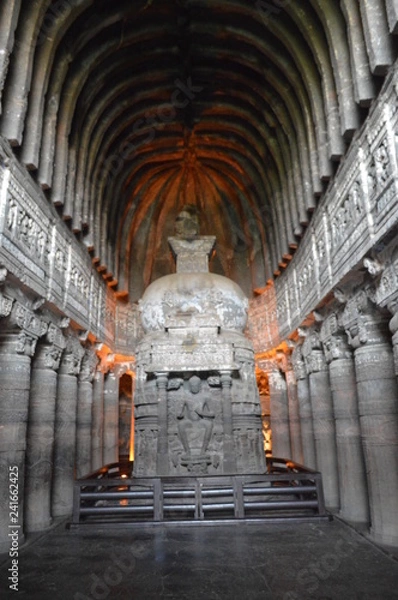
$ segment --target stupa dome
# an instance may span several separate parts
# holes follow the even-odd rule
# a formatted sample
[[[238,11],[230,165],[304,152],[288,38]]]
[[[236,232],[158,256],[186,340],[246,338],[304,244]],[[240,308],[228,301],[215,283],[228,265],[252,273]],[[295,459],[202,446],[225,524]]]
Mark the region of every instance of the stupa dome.
[[[217,326],[227,330],[243,331],[247,320],[248,300],[239,286],[231,280],[223,276],[207,272],[177,273],[162,277],[152,283],[146,290],[140,302],[140,306],[143,326],[146,332],[163,330],[169,328],[187,327],[192,328]]]

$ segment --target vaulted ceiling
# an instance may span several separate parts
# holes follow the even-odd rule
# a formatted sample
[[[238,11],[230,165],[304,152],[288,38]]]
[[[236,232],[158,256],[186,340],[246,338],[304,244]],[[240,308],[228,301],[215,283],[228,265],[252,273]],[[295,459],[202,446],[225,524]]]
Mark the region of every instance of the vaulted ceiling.
[[[396,57],[397,0],[54,0],[8,0],[0,4],[0,55],[1,131],[66,222],[87,247],[97,268],[118,292],[136,300],[151,281],[174,270],[166,238],[173,233],[174,220],[183,204],[197,204],[201,214],[202,234],[216,234],[219,248],[212,269],[235,279],[249,295],[286,267],[307,226],[316,204],[378,92],[387,70]]]

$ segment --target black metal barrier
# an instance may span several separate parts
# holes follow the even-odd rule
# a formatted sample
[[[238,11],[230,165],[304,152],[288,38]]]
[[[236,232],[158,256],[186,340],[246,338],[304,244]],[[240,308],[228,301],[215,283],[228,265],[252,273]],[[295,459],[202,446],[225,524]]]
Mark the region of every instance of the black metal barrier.
[[[321,474],[289,460],[267,457],[267,472],[263,474],[181,477],[131,477],[131,463],[118,463],[106,466],[85,478],[75,481],[73,515],[70,527],[93,524],[118,524],[131,525],[135,523],[153,524],[171,522],[191,522],[199,523],[234,520],[255,520],[270,521],[293,520],[331,520],[325,509]]]

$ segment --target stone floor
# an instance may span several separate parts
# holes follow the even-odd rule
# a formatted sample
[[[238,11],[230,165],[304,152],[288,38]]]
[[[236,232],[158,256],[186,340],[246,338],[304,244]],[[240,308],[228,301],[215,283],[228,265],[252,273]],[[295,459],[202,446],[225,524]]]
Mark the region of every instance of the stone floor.
[[[277,524],[244,524],[201,526],[167,526],[99,531],[87,530],[76,532],[66,530],[63,522],[46,534],[29,538],[19,553],[19,593],[9,589],[8,572],[10,561],[9,555],[0,555],[0,599],[25,598],[32,600],[111,600],[115,599],[134,600],[174,599],[205,600],[241,599],[282,600],[387,600],[398,599],[398,558],[378,548],[342,522],[335,520],[329,523]]]

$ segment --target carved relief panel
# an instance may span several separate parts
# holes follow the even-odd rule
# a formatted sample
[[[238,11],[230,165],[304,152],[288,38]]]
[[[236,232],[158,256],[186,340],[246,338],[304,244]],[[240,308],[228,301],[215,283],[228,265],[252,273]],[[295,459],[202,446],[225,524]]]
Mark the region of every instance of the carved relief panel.
[[[220,385],[218,377],[204,373],[181,377],[174,375],[170,376],[168,384],[168,428],[170,463],[170,473],[178,475],[195,474],[215,474],[220,473],[223,454],[223,439],[222,404]]]

